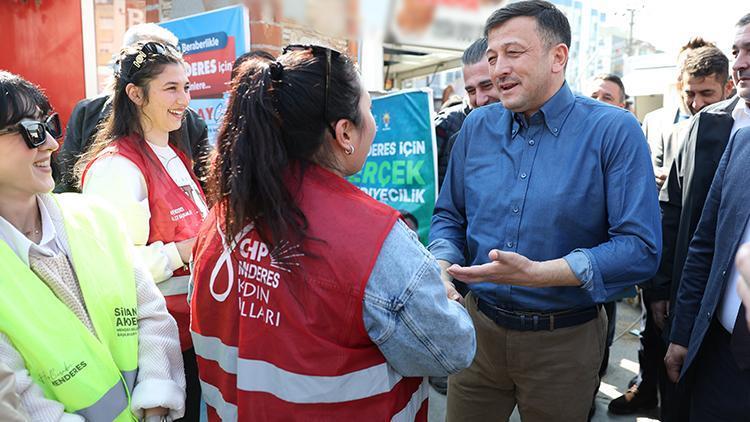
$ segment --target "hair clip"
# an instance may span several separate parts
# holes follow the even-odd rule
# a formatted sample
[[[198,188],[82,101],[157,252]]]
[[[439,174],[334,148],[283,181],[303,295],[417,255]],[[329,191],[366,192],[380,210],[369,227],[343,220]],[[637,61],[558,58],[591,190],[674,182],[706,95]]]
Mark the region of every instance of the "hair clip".
[[[269,64],[271,79],[275,81],[281,81],[282,79],[284,67],[281,63],[277,61],[274,61]]]
[[[135,58],[132,65],[139,69],[145,60],[147,56],[147,54],[142,50],[140,51],[139,51]]]

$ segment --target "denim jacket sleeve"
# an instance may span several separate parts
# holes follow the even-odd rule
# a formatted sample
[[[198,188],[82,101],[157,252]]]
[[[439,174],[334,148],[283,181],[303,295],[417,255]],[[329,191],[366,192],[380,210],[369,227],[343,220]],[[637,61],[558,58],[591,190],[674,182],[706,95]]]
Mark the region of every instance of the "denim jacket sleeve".
[[[457,372],[471,364],[475,353],[476,341],[474,328],[468,313],[460,304],[448,300],[445,289],[441,281],[439,268],[435,259],[418,241],[416,236],[399,220],[384,242],[366,287],[363,306],[363,317],[367,333],[383,354],[390,365],[399,373],[405,376],[443,376]]]

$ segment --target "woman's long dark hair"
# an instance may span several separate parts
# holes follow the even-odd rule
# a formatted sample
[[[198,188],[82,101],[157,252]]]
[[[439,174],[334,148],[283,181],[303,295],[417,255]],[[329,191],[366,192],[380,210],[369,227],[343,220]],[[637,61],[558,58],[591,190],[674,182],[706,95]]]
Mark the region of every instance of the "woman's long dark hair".
[[[233,80],[229,103],[217,141],[218,150],[209,179],[209,194],[211,202],[223,208],[227,239],[233,239],[249,222],[254,222],[262,240],[272,246],[286,240],[297,241],[304,239],[307,222],[304,214],[298,206],[290,187],[301,180],[301,174],[295,170],[315,162],[331,168],[336,166],[328,139],[332,136],[329,128],[341,119],[351,120],[357,127],[362,123],[358,106],[361,95],[359,77],[351,61],[343,55],[331,55],[327,108],[324,113],[327,58],[310,50],[299,50],[284,54],[275,61],[259,58],[251,59],[241,65],[237,77]]]
[[[99,127],[95,138],[89,150],[83,154],[74,167],[74,173],[79,183],[87,165],[115,140],[125,136],[136,135],[145,136],[140,121],[140,111],[138,107],[128,96],[126,88],[131,82],[142,90],[145,100],[148,101],[149,95],[148,83],[162,73],[166,65],[173,64],[186,65],[181,55],[171,47],[165,49],[164,54],[155,54],[148,57],[137,71],[129,71],[137,57],[144,43],[140,43],[122,50],[120,57],[120,70],[115,75],[111,111]],[[169,144],[182,150],[184,148],[179,140],[180,130],[169,132]]]

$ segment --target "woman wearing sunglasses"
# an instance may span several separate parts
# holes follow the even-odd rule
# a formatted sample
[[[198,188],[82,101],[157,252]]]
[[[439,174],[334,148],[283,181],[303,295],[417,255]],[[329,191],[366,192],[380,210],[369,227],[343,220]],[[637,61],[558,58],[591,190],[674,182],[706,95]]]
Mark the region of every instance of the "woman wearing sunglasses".
[[[129,233],[164,297],[169,311],[177,322],[186,371],[187,395],[185,421],[199,420],[200,388],[195,357],[189,332],[189,308],[186,295],[188,287],[190,256],[195,237],[207,210],[204,196],[186,154],[177,147],[183,118],[190,100],[189,86],[184,60],[172,46],[149,42],[124,49],[119,60],[119,69],[115,76],[112,110],[90,149],[77,164],[83,193],[104,198],[118,209],[125,219]]]
[[[218,154],[210,175],[211,199],[216,201],[199,234],[194,257],[191,330],[199,360],[202,385],[211,420],[267,421],[280,420],[426,420],[428,388],[424,376],[444,376],[470,365],[475,351],[474,328],[463,306],[447,299],[437,263],[400,219],[398,211],[372,199],[345,179],[362,169],[376,130],[368,96],[351,61],[337,52],[317,46],[289,46],[277,61],[247,60],[234,78],[227,112],[218,139]]]
[[[59,147],[56,139],[61,133],[59,120],[38,88],[16,75],[0,70],[0,231],[0,361],[13,371],[16,391],[20,398],[21,410],[33,420],[132,421],[135,416],[159,420],[163,417],[180,417],[184,409],[184,379],[175,321],[168,315],[165,305],[148,272],[132,256],[132,248],[119,220],[100,204],[76,194],[51,195],[54,184],[50,167],[50,155]]]

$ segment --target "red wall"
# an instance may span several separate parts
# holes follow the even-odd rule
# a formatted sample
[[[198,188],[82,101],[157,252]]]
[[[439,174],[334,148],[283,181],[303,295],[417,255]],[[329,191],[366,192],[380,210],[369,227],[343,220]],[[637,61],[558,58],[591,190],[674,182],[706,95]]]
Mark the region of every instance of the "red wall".
[[[83,50],[80,0],[0,0],[0,68],[18,74],[42,87],[46,92],[55,110],[59,112],[63,122],[67,121],[76,102],[85,97]]]

